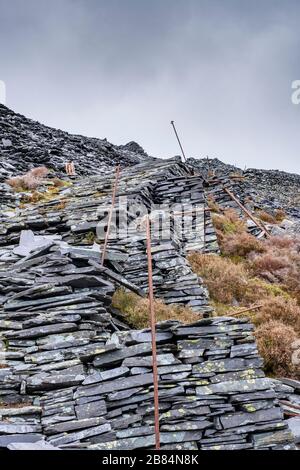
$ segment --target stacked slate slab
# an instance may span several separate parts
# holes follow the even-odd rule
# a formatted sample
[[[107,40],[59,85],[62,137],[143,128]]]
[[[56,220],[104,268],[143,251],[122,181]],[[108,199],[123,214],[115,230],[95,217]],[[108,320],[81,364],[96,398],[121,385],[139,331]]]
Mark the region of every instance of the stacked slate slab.
[[[199,174],[208,182],[211,187],[211,194],[216,196],[216,198],[221,205],[236,207],[230,200],[224,199],[221,189],[222,185],[229,185],[244,205],[248,205],[253,210],[259,209],[267,211],[272,214],[277,209],[283,209],[291,220],[299,220],[300,216],[300,176],[296,174],[292,174],[277,170],[241,169],[229,164],[225,164],[217,159],[192,159],[188,159],[188,164],[195,172]]]
[[[206,251],[205,241],[210,235],[205,232],[205,204],[202,178],[193,176],[186,165],[175,159],[156,162],[147,161],[128,168],[122,169],[120,182],[118,186],[116,206],[113,217],[118,217],[126,230],[123,234],[111,232],[109,243],[109,253],[106,260],[107,266],[141,288],[146,294],[148,283],[145,232],[143,225],[143,217],[151,211],[152,224],[156,224],[160,216],[166,223],[162,231],[152,233],[155,295],[168,303],[179,303],[190,307],[201,314],[208,315],[212,310],[208,305],[208,293],[201,280],[192,270],[186,259],[186,253],[191,250]],[[62,188],[56,196],[48,202],[26,205],[5,218],[0,236],[0,246],[18,244],[22,230],[31,230],[40,236],[59,236],[63,242],[80,247],[92,245],[95,241],[101,245],[104,239],[97,239],[101,226],[104,234],[107,223],[107,217],[111,204],[111,195],[114,178],[114,170],[105,177],[95,176],[73,181],[73,185],[67,188]],[[182,209],[192,212],[184,221],[184,231],[183,224]],[[124,220],[127,216],[128,223]]]
[[[144,448],[154,449],[153,385],[150,330],[109,332],[104,325],[94,319],[91,327],[91,314],[74,305],[68,314],[59,306],[44,313],[27,311],[23,301],[13,300],[3,307],[9,313],[6,320],[1,322],[1,339],[5,346],[0,373],[0,447],[23,443],[22,447],[43,440],[59,449],[124,450]],[[177,322],[166,322],[158,325],[157,332],[161,443],[163,449],[194,450],[220,449],[229,450],[254,449],[293,449],[294,444],[276,397],[272,381],[264,376],[252,334],[253,327],[246,320],[223,317],[203,320],[191,325],[184,325]]]

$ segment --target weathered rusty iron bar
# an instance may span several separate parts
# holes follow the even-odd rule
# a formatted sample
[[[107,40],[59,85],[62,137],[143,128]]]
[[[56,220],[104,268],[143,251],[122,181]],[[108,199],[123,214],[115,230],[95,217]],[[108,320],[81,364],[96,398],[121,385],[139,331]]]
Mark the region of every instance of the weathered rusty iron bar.
[[[119,181],[121,168],[120,170],[120,166],[119,164],[116,168],[116,173],[115,180],[113,188],[112,200],[109,215],[106,234],[105,237],[105,242],[104,242],[101,260],[102,267],[104,265],[106,254],[110,233],[113,214],[114,209],[115,205],[116,195]]]
[[[187,159],[186,158],[184,150],[179,137],[175,126],[175,122],[173,121],[171,121],[171,125],[172,125],[178,142],[181,149],[182,155],[185,162],[186,162]]]
[[[242,314],[248,312],[254,311],[259,309],[263,307],[263,305],[261,304],[259,305],[254,306],[247,308],[245,308],[239,311],[235,312],[229,313],[230,316],[234,316]]]
[[[158,383],[157,356],[156,343],[156,323],[154,303],[153,283],[152,264],[151,239],[151,226],[149,214],[146,218],[146,231],[147,249],[148,271],[149,299],[149,315],[151,331],[152,351],[153,385],[154,383],[154,409],[155,431],[155,444],[156,450],[160,450],[160,437],[159,414],[159,406]]]
[[[235,201],[245,214],[254,222],[256,226],[262,230],[266,235],[268,237],[270,237],[270,234],[268,230],[254,218],[250,211],[248,211],[233,193],[225,187],[223,187],[223,190],[230,196],[233,201]]]

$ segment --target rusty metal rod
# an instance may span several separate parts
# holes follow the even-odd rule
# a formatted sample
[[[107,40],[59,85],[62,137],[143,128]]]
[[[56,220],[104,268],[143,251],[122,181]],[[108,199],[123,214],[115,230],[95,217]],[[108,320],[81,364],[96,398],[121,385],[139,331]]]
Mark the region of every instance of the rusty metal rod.
[[[156,343],[156,324],[154,304],[153,282],[152,267],[151,239],[151,230],[150,219],[149,214],[146,218],[146,227],[147,249],[148,271],[149,297],[149,315],[151,331],[152,351],[153,378],[154,390],[154,408],[155,430],[155,444],[156,450],[160,450],[160,438],[159,415],[159,406],[158,383],[157,356]]]
[[[178,135],[175,125],[174,121],[171,121],[171,125],[172,125],[178,142],[181,149],[181,150],[183,157],[184,161],[186,162],[187,159],[186,158],[184,150]]]
[[[260,305],[252,306],[254,307],[245,308],[237,312],[232,312],[230,313],[229,311],[229,315],[232,316],[239,315],[243,313],[249,312],[262,308],[263,306],[261,303]]]
[[[117,190],[120,174],[120,166],[119,164],[116,168],[116,173],[114,185],[113,189],[112,200],[107,227],[107,229],[105,237],[105,241],[103,246],[103,250],[102,254],[101,263],[102,267],[104,265],[109,237],[110,235],[111,225],[115,203]]]
[[[234,194],[225,187],[223,187],[223,190],[230,196],[232,200],[234,200],[246,215],[254,222],[256,226],[262,230],[266,235],[268,237],[270,237],[270,234],[266,228],[255,219],[252,215],[243,205]]]

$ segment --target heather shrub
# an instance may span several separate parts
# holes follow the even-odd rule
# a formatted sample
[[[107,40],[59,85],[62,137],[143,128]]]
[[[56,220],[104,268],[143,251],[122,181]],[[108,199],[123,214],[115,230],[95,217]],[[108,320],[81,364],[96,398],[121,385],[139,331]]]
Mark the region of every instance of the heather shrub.
[[[296,246],[296,240],[290,237],[286,236],[272,236],[265,241],[265,247],[268,248],[273,251],[276,248],[280,250],[285,249],[291,250],[292,249]]]
[[[286,299],[287,295],[283,290],[283,289],[276,284],[271,284],[257,277],[250,277],[248,272],[247,284],[243,293],[243,297],[241,303],[244,306],[250,306],[254,304],[260,304],[265,299],[271,297],[283,296]]]
[[[247,285],[247,274],[244,268],[241,264],[236,264],[229,259],[221,257],[217,255],[209,255],[197,253],[192,253],[188,258],[193,270],[203,278],[208,288],[211,298],[217,302],[231,304],[235,301],[239,301],[243,298],[243,294]]]
[[[279,296],[277,297],[269,297],[263,300],[261,308],[257,312],[255,316],[255,323],[260,324],[268,322],[274,320],[279,321],[287,325],[292,326],[297,333],[300,334],[300,307],[297,303],[295,299]]]
[[[293,344],[298,338],[297,334],[292,326],[288,326],[281,322],[282,321],[272,320],[261,325],[256,329],[255,334],[259,351],[264,360],[265,370],[269,375],[282,376],[299,377],[299,368],[292,364]]]
[[[135,294],[124,289],[118,289],[115,293],[112,300],[112,307],[120,311],[124,319],[131,327],[139,329],[149,327],[149,299],[142,298]],[[199,320],[199,314],[194,313],[191,309],[177,305],[167,305],[162,301],[158,299],[155,299],[154,304],[155,313],[157,322],[160,322],[168,320],[177,320],[186,323],[192,323]]]
[[[207,205],[211,212],[219,213],[221,212],[221,208],[212,196],[209,196],[207,199]]]
[[[280,275],[279,271],[289,266],[289,260],[287,256],[275,252],[274,254],[269,251],[268,252],[254,258],[251,265],[252,270],[256,275],[260,275],[264,277],[266,273],[270,273],[276,275]]]
[[[31,169],[29,173],[35,178],[38,179],[42,179],[46,177],[49,173],[49,170],[44,166],[40,166],[42,167],[38,167]]]
[[[265,251],[263,243],[257,239],[257,238],[246,232],[242,232],[240,233],[231,233],[223,237],[221,245],[222,253],[228,256],[246,257],[249,253],[254,252],[258,253]]]
[[[256,309],[240,314],[249,316],[256,325],[256,335],[260,352],[265,362],[266,372],[273,375],[283,375],[293,377],[299,377],[299,372],[292,363],[293,343],[300,334],[300,238],[273,236],[261,241],[248,233],[247,228],[243,222],[237,223],[238,213],[231,210],[223,214],[213,214],[213,221],[222,253],[222,257],[196,254],[190,255],[190,261],[195,271],[203,277],[208,288],[216,314],[223,315],[233,315],[241,313],[243,307]],[[285,216],[284,211],[274,211],[274,217],[261,211],[259,215],[262,220],[269,223],[279,223]]]
[[[280,209],[276,209],[278,210],[275,210],[275,218],[278,223],[280,223],[286,218],[286,214],[284,210]]]

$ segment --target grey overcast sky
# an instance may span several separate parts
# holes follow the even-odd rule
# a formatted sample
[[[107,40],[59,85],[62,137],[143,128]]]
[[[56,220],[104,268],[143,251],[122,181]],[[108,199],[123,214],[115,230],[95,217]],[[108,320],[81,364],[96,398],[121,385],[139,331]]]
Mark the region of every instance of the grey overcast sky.
[[[122,144],[135,139],[149,154],[167,158],[180,153],[170,123],[172,119],[176,121],[187,155],[195,157],[215,157],[242,167],[275,168],[300,173],[300,105],[291,103],[292,81],[300,78],[300,0],[28,0],[0,0],[0,80],[5,81],[7,89],[7,106],[18,112],[48,125],[72,132],[100,138],[106,137],[115,144]]]

